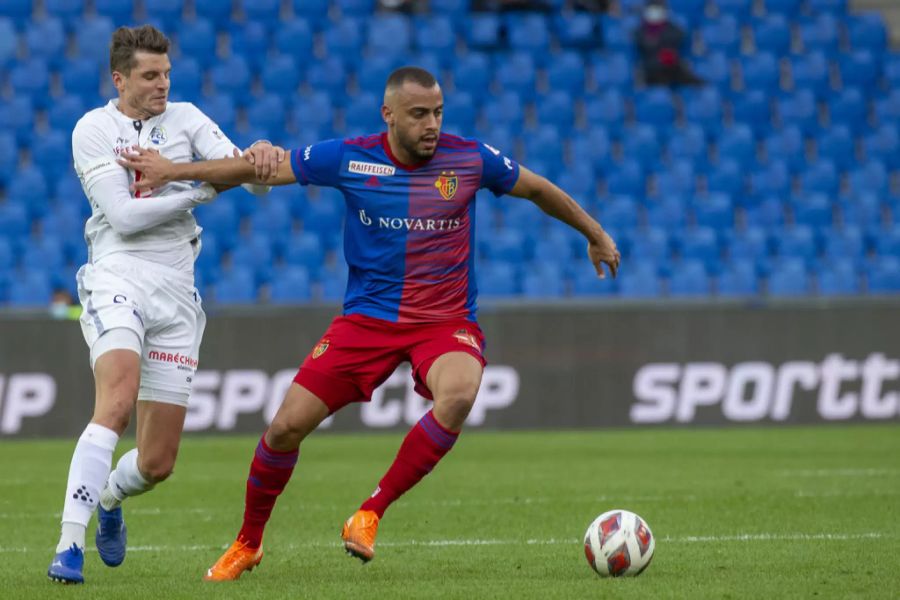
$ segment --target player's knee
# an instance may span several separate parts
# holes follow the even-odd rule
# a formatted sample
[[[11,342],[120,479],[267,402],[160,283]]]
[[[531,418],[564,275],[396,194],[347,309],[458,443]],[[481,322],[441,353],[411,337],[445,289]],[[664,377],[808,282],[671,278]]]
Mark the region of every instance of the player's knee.
[[[173,473],[175,461],[175,456],[149,456],[139,455],[138,468],[142,475],[149,483],[154,484],[159,483],[167,479]]]
[[[471,409],[474,404],[478,389],[478,381],[472,381],[460,380],[439,391],[435,396],[435,404],[440,406],[441,412],[446,414],[461,422],[467,417]]]
[[[295,419],[289,419],[277,414],[269,426],[266,436],[268,445],[277,450],[291,450],[299,446],[300,442],[304,439],[311,429]]]

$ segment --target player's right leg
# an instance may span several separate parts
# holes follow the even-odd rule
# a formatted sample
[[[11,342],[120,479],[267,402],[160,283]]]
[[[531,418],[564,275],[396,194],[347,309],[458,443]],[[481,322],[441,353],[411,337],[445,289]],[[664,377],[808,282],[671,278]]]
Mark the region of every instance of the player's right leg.
[[[242,526],[236,540],[207,572],[203,579],[210,581],[237,580],[244,571],[249,571],[259,564],[263,556],[262,539],[265,526],[270,517],[276,501],[290,479],[298,456],[300,442],[329,415],[329,409],[322,400],[303,386],[293,382],[269,428],[258,443],[251,466],[246,486],[245,509]]]
[[[94,416],[79,439],[71,460],[66,489],[60,538],[55,555],[48,570],[48,578],[64,583],[82,583],[86,526],[98,505],[102,489],[109,474],[114,450],[120,436],[126,427],[137,396],[140,372],[140,340],[135,332],[127,329],[116,328],[107,331],[92,345],[96,390]]]

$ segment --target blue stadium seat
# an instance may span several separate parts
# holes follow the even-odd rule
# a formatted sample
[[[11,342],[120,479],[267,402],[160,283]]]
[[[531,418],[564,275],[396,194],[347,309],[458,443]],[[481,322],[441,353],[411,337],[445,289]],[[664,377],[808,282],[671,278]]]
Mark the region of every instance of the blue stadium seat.
[[[24,95],[30,98],[34,108],[46,109],[52,101],[50,94],[50,72],[47,64],[42,58],[32,58],[27,60],[19,62],[10,70],[8,79],[14,91],[18,94]]]
[[[524,109],[523,104],[518,95],[510,91],[505,91],[490,98],[484,105],[482,109],[482,115],[485,120],[493,125],[508,126],[515,128],[520,128],[524,120]]]
[[[811,227],[803,225],[797,225],[785,228],[777,232],[773,236],[773,242],[778,256],[784,258],[795,258],[800,259],[807,265],[812,265],[817,255],[817,246],[815,236]]]
[[[778,56],[782,56],[786,54],[790,48],[791,42],[791,37],[790,26],[788,20],[784,15],[772,14],[759,21],[754,25],[753,33],[755,45],[757,52],[768,52]]]
[[[814,52],[823,54],[825,56],[833,56],[837,53],[839,42],[838,20],[833,15],[817,13],[818,15],[815,19],[801,22],[798,26],[798,34],[803,48],[806,53]]]
[[[75,46],[77,56],[88,59],[106,66],[109,59],[109,43],[115,28],[113,22],[110,18],[102,16],[96,16],[79,20],[75,26],[74,31]]]
[[[858,295],[861,291],[860,278],[853,264],[849,260],[831,262],[820,269],[817,275],[818,282],[817,287],[818,293],[823,296],[845,296]]]
[[[329,10],[331,4],[330,0],[292,0],[292,4],[293,14],[297,17],[303,18],[307,20],[317,29],[322,28],[325,24],[331,15]]]
[[[877,125],[888,125],[896,127],[900,124],[900,89],[892,90],[884,97],[874,100],[874,111],[875,121]]]
[[[206,19],[210,21],[219,29],[224,29],[232,17],[232,10],[233,8],[231,0],[194,0],[195,13],[198,18]],[[308,0],[303,1],[308,2]]]
[[[247,108],[247,120],[255,127],[262,128],[269,132],[267,139],[273,139],[279,137],[284,129],[286,110],[284,97],[276,94],[266,94],[255,99],[253,103]]]
[[[722,128],[723,112],[723,102],[721,93],[715,87],[706,87],[684,93],[685,115],[685,120],[689,123],[697,124],[702,128],[707,137],[711,137]]]
[[[633,34],[639,23],[638,17],[628,17],[622,18],[604,17],[601,23],[602,33],[602,37],[605,48],[616,53],[622,53],[629,54],[633,52],[634,46]]]
[[[532,55],[522,52],[517,52],[510,54],[495,54],[494,69],[495,79],[500,89],[517,93],[525,101],[530,101],[535,96],[536,74],[535,62]]]
[[[22,268],[30,270],[38,270],[40,269],[53,270],[60,268],[65,265],[65,257],[61,240],[51,236],[43,236],[39,238],[29,238],[28,243],[24,246],[20,262]]]
[[[674,124],[676,114],[672,92],[666,88],[652,88],[638,95],[635,102],[635,112],[636,120],[640,123],[649,125],[655,128],[659,134],[665,136]]]
[[[342,104],[344,96],[346,96],[346,86],[347,74],[343,63],[339,58],[333,56],[313,62],[307,72],[307,83],[317,92],[322,92],[331,96],[331,103],[337,105]]]
[[[809,166],[805,172],[801,174],[800,181],[800,186],[804,191],[811,192],[821,192],[832,197],[836,196],[840,184],[838,171],[833,162],[829,160],[820,158]]]
[[[753,134],[753,130],[747,125],[735,124],[723,130],[718,140],[718,155],[720,160],[730,160],[736,162],[744,170],[756,160],[756,143]]]
[[[235,203],[231,199],[231,194],[219,198],[214,202],[197,207],[194,211],[197,220],[204,229],[204,252],[206,252],[205,238],[208,233],[213,234],[222,250],[231,250],[236,243],[239,230],[239,217]]]
[[[610,296],[617,293],[618,281],[607,274],[606,278],[602,279],[589,272],[577,273],[572,279],[571,290],[571,294],[575,297],[593,297]]]
[[[688,125],[674,129],[667,146],[667,152],[669,160],[686,160],[691,162],[694,167],[699,169],[708,163],[708,147],[703,129],[698,124],[688,124]]]
[[[521,293],[516,268],[508,262],[482,261],[476,268],[476,274],[478,290],[482,297],[496,297],[513,296]]]
[[[319,130],[326,127],[330,127],[333,119],[333,109],[330,96],[326,92],[318,91],[298,96],[292,107],[290,120],[295,128],[308,131],[312,129]],[[298,139],[298,143],[306,144],[319,140],[305,139]]]
[[[595,96],[591,95],[585,101],[585,114],[587,122],[592,126],[606,128],[612,137],[619,137],[625,120],[625,100],[623,94],[617,90],[610,90]]]
[[[683,260],[673,266],[668,289],[669,295],[675,297],[705,297],[710,294],[711,282],[706,270],[704,263],[698,260]]]
[[[625,54],[619,53],[614,54],[605,53],[601,55],[595,55],[591,70],[594,81],[600,93],[610,90],[615,90],[619,91],[628,90],[633,86],[633,78],[632,66]]]
[[[843,87],[856,87],[864,89],[869,89],[877,83],[881,75],[881,64],[870,51],[862,50],[840,55],[838,62],[839,70]]]
[[[284,258],[286,264],[293,266],[300,266],[315,276],[319,274],[325,259],[325,248],[319,235],[311,231],[300,231],[292,234],[287,242]]]
[[[271,284],[269,300],[271,304],[295,304],[309,302],[312,298],[312,292],[309,272],[301,266],[287,266],[278,271],[274,277]]]
[[[735,123],[748,126],[756,137],[761,137],[769,132],[772,119],[769,97],[762,91],[751,90],[741,94],[734,99],[732,115]]]
[[[453,65],[456,61],[457,56],[456,49],[456,34],[452,19],[444,14],[437,14],[417,18],[414,23],[413,32],[415,47],[420,51],[432,53],[438,57],[443,65]]]
[[[25,23],[29,21],[32,15],[32,0],[6,0],[3,5],[2,10],[3,16],[11,19],[16,23],[17,27],[21,27]]]
[[[49,109],[47,115],[49,126],[55,130],[64,130],[70,133],[77,122],[85,113],[87,109],[83,100],[78,95],[69,95],[57,99]],[[67,147],[67,154],[69,150]]]
[[[768,162],[777,161],[787,166],[791,173],[796,173],[806,166],[805,144],[802,132],[796,125],[792,124],[774,132],[763,141]]]
[[[48,182],[58,180],[63,173],[71,169],[71,138],[69,133],[58,130],[49,130],[36,135],[32,143],[32,154],[36,164]]]
[[[505,15],[504,23],[508,41],[511,48],[515,51],[524,51],[532,54],[539,62],[549,54],[550,42],[550,29],[548,21],[541,13],[517,13]]]
[[[265,63],[260,77],[263,87],[267,92],[279,95],[291,104],[295,101],[300,83],[302,73],[293,55],[280,54],[268,59]]]
[[[28,307],[49,306],[52,290],[50,274],[42,269],[34,269],[16,273],[13,278],[14,283],[10,285],[9,294],[9,305],[16,307]]]
[[[732,16],[742,23],[748,21],[751,15],[753,8],[753,0],[717,0],[714,4],[717,8],[720,15],[728,15]]]
[[[711,169],[707,175],[707,191],[724,194],[729,198],[737,197],[743,195],[745,184],[744,176],[740,163],[730,159],[720,160],[715,167]]]
[[[274,44],[278,52],[290,56],[300,64],[305,64],[313,49],[313,30],[308,20],[296,18],[281,23],[276,30]]]
[[[193,60],[205,68],[217,61],[216,50],[217,44],[216,33],[213,23],[206,19],[201,18],[182,22],[177,28],[177,44],[181,54],[186,58]],[[181,75],[173,69],[176,79]]]
[[[745,210],[744,220],[747,226],[761,227],[767,229],[777,228],[783,226],[785,222],[785,210],[783,205],[778,196],[765,196],[760,198],[758,202],[751,206],[748,206]]]
[[[802,0],[763,0],[763,5],[766,13],[770,15],[774,14],[783,15],[790,17],[796,16],[801,8]]]
[[[525,152],[529,160],[536,160],[546,162],[550,164],[561,162],[563,154],[562,138],[558,129],[551,125],[542,125],[525,137]]]
[[[707,53],[721,52],[729,56],[737,56],[739,52],[741,43],[741,32],[737,19],[730,15],[724,15],[717,19],[707,21],[700,27],[699,34]]]
[[[547,94],[538,97],[536,101],[537,115],[538,122],[544,124],[556,126],[562,133],[568,133],[574,125],[575,119],[575,112],[571,96],[568,92],[560,90],[553,90]]]
[[[847,38],[850,48],[854,50],[866,49],[880,57],[886,47],[888,39],[886,27],[880,13],[872,12],[845,17],[845,23],[847,31]]]
[[[327,56],[339,58],[348,67],[355,65],[361,60],[363,43],[365,38],[365,24],[361,19],[353,18],[345,18],[333,23],[323,31],[322,36]]]
[[[810,13],[814,15],[824,13],[829,13],[839,18],[847,14],[847,6],[848,0],[807,0],[808,6]]]
[[[530,248],[527,247],[526,238],[520,230],[509,228],[497,229],[480,241],[481,256],[490,261],[497,261],[518,264],[522,263],[530,259]]]
[[[478,109],[471,94],[464,92],[457,92],[445,97],[443,123],[444,127],[453,126],[464,132],[470,132],[474,129],[478,115]]]
[[[626,236],[625,243],[626,250],[624,254],[628,260],[628,264],[637,264],[645,262],[657,264],[667,264],[670,259],[670,240],[667,231],[668,227],[650,227],[637,230]]]
[[[88,58],[79,58],[64,61],[60,70],[60,74],[63,90],[68,94],[74,94],[80,96],[86,102],[92,103],[99,97],[100,89],[100,69],[96,61]]]
[[[376,14],[369,20],[366,47],[368,52],[375,55],[402,55],[408,52],[412,44],[412,31],[409,18],[403,15],[395,13]]]
[[[639,218],[639,205],[632,197],[623,195],[614,195],[605,201],[601,200],[598,205],[599,219],[603,226],[613,231],[626,231],[635,229],[637,227]]]
[[[743,85],[745,90],[759,90],[773,95],[778,90],[780,83],[780,72],[777,58],[769,52],[759,52],[755,54],[744,57],[741,62],[742,66]]]
[[[471,0],[430,0],[429,7],[434,14],[445,15],[455,23],[460,23],[467,20],[471,7]]]
[[[570,159],[577,164],[585,162],[596,169],[603,170],[608,166],[612,158],[612,150],[610,138],[606,129],[601,127],[594,127],[582,132],[575,133],[569,140]]]
[[[182,19],[184,6],[184,0],[144,0],[143,2],[146,15],[151,19],[158,21],[163,31],[172,31]]]
[[[349,97],[345,111],[345,120],[348,128],[359,128],[368,131],[373,131],[380,130],[383,126],[383,121],[378,108],[381,104],[380,98],[374,94],[364,92],[353,96]]]
[[[830,199],[826,194],[819,192],[813,192],[809,193],[805,193],[793,199],[791,203],[794,216],[794,222],[799,225],[803,225],[820,230],[831,226],[834,218],[833,213],[832,203]]]
[[[185,101],[196,102],[201,98],[203,85],[203,71],[197,60],[189,56],[183,56],[183,57],[172,59],[172,69],[171,73],[172,83],[172,87],[170,93],[173,98],[177,97]]]
[[[848,181],[850,189],[862,193],[869,192],[884,195],[888,193],[890,183],[888,170],[884,163],[876,159],[871,159],[851,170],[848,175]]]
[[[669,0],[669,9],[678,17],[685,19],[691,27],[695,26],[702,21],[705,15],[706,0]]]
[[[885,54],[883,64],[883,75],[888,88],[889,89],[897,89],[900,85],[900,53],[894,52]],[[0,50],[0,58],[2,58],[2,50]]]
[[[840,205],[842,220],[845,225],[853,225],[869,231],[882,225],[885,216],[884,206],[879,194],[872,192],[858,192],[849,198],[841,198]]]
[[[693,204],[693,210],[696,224],[701,227],[708,227],[716,230],[725,231],[734,228],[734,212],[732,200],[732,196],[727,193],[710,188],[710,192],[706,196],[695,198]]]
[[[608,173],[606,180],[607,192],[611,195],[616,195],[629,196],[635,198],[643,198],[645,191],[645,184],[644,173],[640,163],[634,160],[626,159],[621,162]]]
[[[242,106],[249,104],[250,99],[247,93],[251,79],[251,73],[249,64],[242,56],[233,55],[227,59],[221,61],[210,69],[211,80],[216,91],[223,95],[227,94],[231,96],[235,103]]]
[[[256,285],[269,281],[273,272],[274,254],[268,235],[255,232],[248,236],[243,236],[239,239],[238,243],[231,252],[230,261],[231,267],[235,270],[246,270],[254,274],[254,293]]]
[[[715,87],[725,94],[731,90],[733,81],[732,65],[730,59],[723,53],[719,52],[717,53],[710,53],[692,61],[693,69],[696,74],[705,80],[707,84]]]
[[[823,98],[827,93],[830,87],[829,65],[825,55],[821,52],[815,51],[807,51],[806,53],[791,58],[791,70],[794,90],[809,90],[819,99]]]
[[[653,126],[640,123],[626,129],[623,135],[622,148],[623,159],[636,161],[643,170],[649,170],[659,162],[661,154],[661,149],[657,129]]]
[[[455,89],[475,94],[480,94],[489,87],[492,79],[492,72],[491,65],[488,55],[480,52],[469,52],[458,59],[452,68],[452,76]]]
[[[700,226],[681,230],[677,235],[677,244],[681,258],[701,261],[706,265],[707,273],[717,273],[720,269],[720,250],[716,231],[709,227]]]
[[[66,37],[62,21],[57,18],[50,17],[29,22],[24,33],[24,40],[30,59],[40,59],[54,68],[58,67],[64,57],[66,48]]]
[[[790,297],[807,295],[810,290],[809,274],[802,260],[786,260],[777,262],[774,266],[768,280],[768,294],[772,296]]]
[[[255,304],[257,299],[257,289],[253,270],[246,267],[233,267],[223,273],[220,279],[212,286],[213,302],[219,304]]]
[[[254,21],[248,21],[242,24],[234,24],[230,29],[230,59],[238,57],[247,62],[254,74],[260,70],[265,63],[271,43],[271,32],[264,23]]]
[[[342,17],[361,15],[369,15],[373,13],[376,5],[376,0],[333,0],[333,5],[339,10]]]
[[[15,266],[17,258],[12,240],[5,237],[0,237],[0,273],[9,272]]]
[[[900,257],[900,223],[896,223],[889,227],[877,230],[874,237],[874,247],[877,254],[885,257],[889,256]]]
[[[550,90],[565,92],[575,99],[582,96],[585,89],[585,81],[586,65],[581,54],[571,51],[567,51],[554,56],[547,68],[547,82]]]
[[[818,157],[831,160],[841,172],[856,164],[856,153],[854,141],[850,129],[843,125],[836,125],[830,128],[822,130],[817,140]]]
[[[238,0],[237,4],[239,8],[243,13],[248,21],[261,22],[268,30],[277,25],[280,16],[281,0]]]
[[[777,102],[777,112],[782,127],[796,126],[806,135],[812,135],[819,127],[818,110],[815,97],[810,90],[799,90],[781,97]]]
[[[12,132],[6,131],[0,131],[0,186],[7,186],[17,169],[19,158],[19,149],[15,137]]]
[[[48,16],[61,19],[65,22],[69,22],[73,21],[85,11],[85,0],[44,0],[44,9]]]
[[[869,265],[866,273],[868,285],[867,289],[870,294],[894,294],[900,291],[900,260],[895,256],[884,256],[876,259]]]
[[[6,69],[16,60],[16,56],[18,49],[18,35],[15,29],[15,26],[12,20],[4,17],[0,17],[0,69]]]
[[[685,195],[691,195],[695,193],[696,189],[696,172],[694,163],[688,160],[680,159],[670,161],[664,169],[655,172],[655,185],[656,195],[665,195],[671,193]]]
[[[748,262],[754,265],[754,270],[757,262],[767,259],[769,254],[768,247],[768,240],[764,228],[753,226],[749,226],[742,230],[733,230],[727,237],[727,251],[729,263],[742,262]]]
[[[842,228],[834,227],[823,232],[822,260],[824,264],[832,264],[838,261],[845,260],[849,261],[853,264],[860,264],[865,256],[865,246],[861,228],[855,225],[844,225]]]
[[[15,134],[17,142],[20,146],[28,146],[33,135],[34,107],[31,97],[22,95],[15,95],[7,100],[0,99],[0,130]]]
[[[9,238],[20,237],[24,237],[28,235],[31,223],[25,204],[17,200],[10,198],[5,202],[0,202],[0,234]]]
[[[759,282],[754,263],[748,260],[729,262],[722,271],[716,282],[716,289],[717,295],[727,297],[735,297],[754,296],[759,293]]]
[[[236,106],[230,95],[215,94],[200,100],[197,104],[198,109],[206,115],[222,129],[225,134],[230,136],[235,127],[236,117]]]
[[[464,28],[467,43],[470,49],[485,50],[492,50],[497,48],[500,42],[501,22],[499,16],[495,14],[481,13],[471,15],[468,21],[468,27]]]
[[[649,227],[680,229],[686,227],[688,210],[687,203],[683,196],[678,191],[673,191],[668,193],[663,193],[657,201],[648,204],[646,208],[646,219]]]
[[[598,20],[593,14],[581,12],[562,12],[554,15],[554,26],[557,38],[562,48],[571,48],[583,50],[601,45],[602,41],[599,35]]]
[[[662,295],[662,285],[653,264],[643,262],[639,263],[633,263],[620,270],[617,278],[620,296],[628,298],[654,298]]]

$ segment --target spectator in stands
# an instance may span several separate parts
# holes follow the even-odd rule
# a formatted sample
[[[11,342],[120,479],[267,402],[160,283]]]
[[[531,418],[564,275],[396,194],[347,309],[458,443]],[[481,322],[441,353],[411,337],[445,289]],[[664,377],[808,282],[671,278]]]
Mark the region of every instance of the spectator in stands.
[[[664,0],[649,0],[644,9],[641,23],[635,32],[635,41],[643,68],[644,81],[648,85],[666,85],[670,86],[703,84],[703,80],[696,76],[681,58],[680,51],[684,43],[685,33],[680,27],[671,21]]]
[[[524,11],[551,12],[553,9],[549,0],[474,0],[472,4],[472,10],[478,12],[499,12]]]

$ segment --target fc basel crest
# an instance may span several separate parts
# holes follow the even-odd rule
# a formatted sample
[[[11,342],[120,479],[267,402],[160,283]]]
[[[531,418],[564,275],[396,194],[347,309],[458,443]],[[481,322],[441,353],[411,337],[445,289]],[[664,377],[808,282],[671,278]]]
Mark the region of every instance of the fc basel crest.
[[[435,182],[435,186],[445,200],[449,200],[453,198],[458,188],[458,179],[454,171],[450,171],[448,175],[447,171],[442,173]]]
[[[312,359],[316,359],[322,355],[328,348],[330,343],[328,338],[321,340],[319,344],[315,346],[312,352]]]

